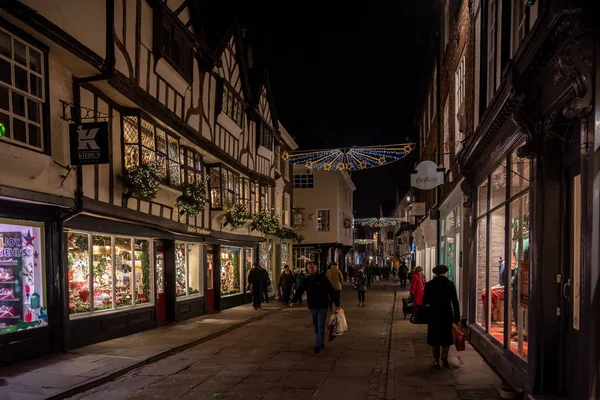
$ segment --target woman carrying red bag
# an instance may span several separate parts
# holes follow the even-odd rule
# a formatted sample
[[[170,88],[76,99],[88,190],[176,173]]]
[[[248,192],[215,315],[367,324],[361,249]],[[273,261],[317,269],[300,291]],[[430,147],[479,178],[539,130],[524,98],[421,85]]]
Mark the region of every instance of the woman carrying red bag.
[[[423,299],[423,305],[429,306],[427,338],[427,344],[432,345],[433,357],[433,367],[439,369],[440,367],[440,357],[444,367],[449,369],[448,355],[450,346],[454,343],[453,323],[458,323],[460,320],[459,304],[454,283],[448,279],[447,275],[448,271],[448,267],[444,265],[438,265],[433,270],[435,277],[425,285]]]

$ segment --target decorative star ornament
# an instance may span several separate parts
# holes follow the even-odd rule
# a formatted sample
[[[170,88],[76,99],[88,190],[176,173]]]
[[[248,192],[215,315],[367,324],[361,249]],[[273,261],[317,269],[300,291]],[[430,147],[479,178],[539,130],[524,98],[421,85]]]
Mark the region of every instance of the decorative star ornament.
[[[36,251],[33,253],[34,259],[37,259],[39,255],[40,254]]]
[[[33,242],[35,238],[35,237],[31,235],[30,231],[28,231],[27,235],[25,235],[23,236],[26,241],[25,246],[25,247],[31,245]]]

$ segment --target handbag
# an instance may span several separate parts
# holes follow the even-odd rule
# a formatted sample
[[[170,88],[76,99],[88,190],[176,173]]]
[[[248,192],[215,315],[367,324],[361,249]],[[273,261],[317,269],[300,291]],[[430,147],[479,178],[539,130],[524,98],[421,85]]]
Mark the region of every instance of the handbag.
[[[428,324],[429,316],[429,307],[421,305],[422,306],[415,306],[414,310],[411,316],[410,321],[412,324]]]
[[[453,341],[457,351],[464,351],[466,346],[465,343],[465,336],[460,329],[460,328],[457,324],[453,324],[452,329]]]

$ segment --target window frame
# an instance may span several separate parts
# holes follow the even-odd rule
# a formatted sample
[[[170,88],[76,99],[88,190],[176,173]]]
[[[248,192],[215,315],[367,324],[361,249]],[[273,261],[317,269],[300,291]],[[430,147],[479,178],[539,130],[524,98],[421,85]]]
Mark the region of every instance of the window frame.
[[[319,232],[330,232],[331,230],[331,214],[330,209],[317,209],[316,227],[316,231]],[[322,229],[321,227],[322,223],[321,222],[321,218],[325,217],[326,215],[326,220],[325,225]],[[323,214],[321,216],[321,213],[325,213]]]
[[[162,184],[178,189],[181,187],[180,141],[179,137],[175,134],[153,122],[139,113],[127,115],[122,113],[121,120],[121,142],[122,164],[124,170],[131,165],[138,165],[143,162],[144,150],[152,152],[155,157],[145,161],[157,162],[159,156],[163,158],[164,166],[164,177]],[[127,146],[137,147],[137,162],[130,164],[127,160],[128,155]],[[126,141],[126,124],[137,130],[136,137],[137,142]],[[149,127],[154,129],[147,131],[152,133],[153,144],[152,148],[144,144],[143,132]],[[164,150],[159,148],[158,131],[164,133]],[[178,149],[171,154],[169,147],[170,143],[176,143]],[[178,171],[175,174],[170,167],[177,167]],[[177,182],[172,182],[173,179],[177,179]],[[135,123],[131,121],[135,118]]]
[[[261,119],[257,124],[257,141],[258,145],[263,147],[271,151],[273,151],[274,138],[274,134],[273,130],[265,121]]]
[[[244,115],[245,109],[243,100],[239,96],[237,92],[224,80],[222,80],[222,88],[220,112],[226,115],[233,121],[238,125],[238,127],[243,129],[244,125]]]
[[[51,145],[49,111],[49,76],[48,59],[49,47],[25,32],[6,22],[0,29],[10,36],[11,42],[11,58],[0,53],[0,58],[10,64],[11,84],[0,80],[0,86],[7,90],[8,110],[2,109],[1,113],[8,117],[8,136],[3,136],[0,140],[18,147],[24,148],[48,155],[51,155]],[[13,138],[14,118],[25,123],[25,135],[27,142],[23,142]],[[15,81],[15,70],[17,66],[27,74],[27,92],[17,87]],[[16,40],[25,46],[26,52],[26,66],[16,61],[14,54]],[[24,103],[24,115],[14,113],[12,105],[14,94],[22,96]],[[39,128],[39,146],[29,144],[29,124]],[[30,58],[31,49],[40,55],[40,73],[31,67]],[[39,122],[29,118],[29,101],[38,104]],[[30,93],[32,75],[39,79],[39,86],[40,96]]]
[[[454,152],[458,154],[462,150],[464,138],[464,133],[460,131],[460,116],[461,112],[465,114],[465,122],[466,120],[466,49],[464,49],[459,59],[459,63],[455,72],[455,124],[454,135],[456,144],[455,145],[456,150]]]
[[[63,232],[67,235],[74,234],[83,235],[87,235],[88,241],[88,266],[89,264],[88,290],[92,289],[94,284],[93,247],[93,242],[94,236],[100,236],[109,237],[111,241],[111,248],[110,252],[112,260],[112,281],[111,294],[112,304],[110,308],[95,310],[94,303],[94,293],[90,290],[90,310],[86,312],[69,314],[69,319],[71,320],[95,316],[101,314],[111,314],[135,309],[151,307],[155,306],[155,253],[154,244],[152,238],[113,234],[102,232],[74,229],[64,229]],[[115,263],[116,257],[115,257],[116,238],[131,239],[132,269],[132,277],[131,281],[132,297],[136,295],[135,263],[136,259],[135,255],[135,245],[136,241],[147,241],[149,250],[148,254],[149,266],[149,292],[148,301],[143,303],[133,303],[129,305],[119,306],[116,305],[116,287],[115,283],[116,271]]]
[[[188,146],[179,146],[180,162],[180,174],[181,176],[180,181],[182,185],[185,184],[197,183],[204,180],[204,172],[202,156],[194,149]],[[190,173],[193,173],[193,180],[190,182]],[[189,160],[191,156],[192,164],[190,167]]]
[[[193,242],[175,241],[175,250],[178,245],[184,244],[185,282],[185,294],[177,295],[177,290],[175,290],[176,294],[176,301],[181,301],[194,298],[203,297],[205,296],[204,291],[204,280],[203,257],[205,250],[204,246],[198,242]],[[199,252],[198,257],[198,265],[199,287],[198,291],[194,293],[190,293],[190,264],[188,255],[190,246],[197,246]],[[177,267],[175,264],[175,281],[177,274]]]
[[[164,58],[177,72],[188,84],[193,84],[194,70],[195,46],[188,31],[178,19],[170,15],[170,12],[164,9],[154,9],[153,22],[155,28],[153,31],[154,54],[157,59]],[[178,57],[183,57],[186,59],[176,60],[173,54],[177,46],[181,49],[181,55]],[[165,34],[167,25],[170,29],[170,38]]]
[[[294,174],[292,178],[293,184],[293,189],[312,189],[315,187],[314,184],[314,174],[310,173],[306,174]]]
[[[209,181],[210,207],[211,210],[223,210],[239,202],[240,196],[239,189],[240,191],[240,174],[222,164],[211,164],[207,166],[209,176],[208,183]],[[215,204],[213,196],[214,190],[218,190],[220,197],[220,204],[216,205]],[[215,185],[213,171],[218,171],[219,185]],[[226,194],[232,198],[230,202],[226,201]],[[224,175],[227,179],[223,179]],[[231,178],[231,183],[228,182]]]

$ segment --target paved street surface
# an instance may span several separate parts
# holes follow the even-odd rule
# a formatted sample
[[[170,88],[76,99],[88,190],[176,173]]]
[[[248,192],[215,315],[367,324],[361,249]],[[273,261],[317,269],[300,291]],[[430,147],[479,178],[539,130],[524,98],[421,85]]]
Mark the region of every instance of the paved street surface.
[[[422,399],[445,400],[455,399],[470,400],[498,399],[494,386],[501,382],[470,346],[462,353],[451,352],[452,367],[447,370],[434,370],[429,367],[430,351],[425,342],[425,327],[412,325],[401,317],[401,299],[407,292],[399,292],[395,297],[396,285],[391,283],[376,283],[367,293],[367,306],[361,309],[356,306],[355,294],[350,287],[344,287],[342,305],[348,318],[349,332],[327,344],[322,354],[313,354],[314,338],[307,309],[284,309],[187,350],[132,371],[111,382],[71,398],[76,399],[275,399]],[[396,299],[395,314],[393,319],[394,300]]]

